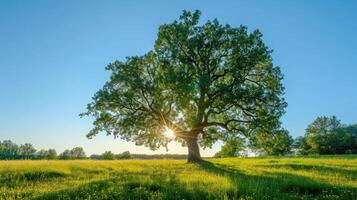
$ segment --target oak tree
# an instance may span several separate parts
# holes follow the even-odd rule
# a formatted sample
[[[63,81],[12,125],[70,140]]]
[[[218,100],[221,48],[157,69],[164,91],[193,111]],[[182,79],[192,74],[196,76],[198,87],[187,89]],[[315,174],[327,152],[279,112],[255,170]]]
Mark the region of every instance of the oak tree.
[[[188,162],[196,162],[201,160],[199,145],[204,148],[212,146],[217,140],[226,140],[240,136],[249,138],[251,134],[262,131],[269,132],[280,127],[279,119],[283,113],[286,104],[282,96],[284,91],[281,81],[283,77],[279,68],[273,65],[271,55],[272,51],[264,44],[261,33],[257,30],[249,32],[245,26],[235,27],[220,24],[216,19],[203,24],[199,23],[200,11],[193,12],[184,11],[181,17],[172,23],[161,25],[158,34],[153,50],[144,55],[128,57],[122,61],[116,61],[108,65],[106,69],[111,71],[110,80],[94,95],[93,100],[88,106],[86,112],[81,115],[94,116],[93,128],[87,136],[91,138],[100,132],[105,132],[116,137],[155,149],[162,146],[166,147],[171,140],[178,140],[188,147]],[[169,129],[173,131],[175,137],[166,137],[163,133]]]

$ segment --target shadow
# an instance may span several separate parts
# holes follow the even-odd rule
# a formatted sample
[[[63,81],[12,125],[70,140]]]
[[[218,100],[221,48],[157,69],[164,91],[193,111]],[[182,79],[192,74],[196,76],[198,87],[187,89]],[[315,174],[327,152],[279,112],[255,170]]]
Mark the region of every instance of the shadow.
[[[336,174],[339,176],[342,176],[348,178],[357,179],[357,170],[351,169],[342,168],[336,167],[327,166],[319,165],[321,166],[316,165],[296,164],[270,164],[266,165],[255,165],[258,167],[267,167],[280,169],[281,168],[297,170],[312,171],[316,171],[322,174],[327,174],[331,173]]]
[[[14,173],[2,173],[0,176],[0,187],[4,187],[13,188],[19,187],[21,185],[27,185],[30,183],[29,182],[33,184],[40,182],[47,181],[56,180],[67,177],[67,174],[61,172],[53,171],[24,171],[26,172]]]
[[[188,189],[181,183],[177,179],[175,175],[166,176],[157,174],[148,176],[141,174],[124,175],[113,178],[105,179],[84,184],[79,185],[74,188],[50,192],[31,199],[34,200],[48,200],[59,199],[64,200],[81,199],[122,200],[134,200],[141,199],[139,200],[154,199],[171,199],[175,200],[190,199],[196,200],[217,199],[210,196],[208,192],[196,187]]]
[[[238,169],[236,163],[219,163],[219,161],[204,161],[197,164],[190,164],[177,166],[174,170],[164,171],[159,167],[148,170],[140,171],[114,170],[110,168],[106,169],[92,169],[88,170],[79,168],[71,168],[71,174],[78,173],[82,173],[81,178],[76,178],[78,174],[72,177],[65,174],[59,174],[48,172],[40,174],[34,173],[22,175],[20,179],[25,183],[36,183],[39,181],[55,181],[60,178],[62,186],[67,180],[72,182],[73,187],[66,187],[66,189],[53,188],[53,191],[36,195],[31,191],[25,194],[22,199],[42,200],[63,199],[61,200],[92,199],[114,200],[159,199],[187,200],[232,199],[258,200],[261,199],[280,199],[278,200],[290,199],[357,199],[357,188],[334,185],[316,180],[312,178],[283,172],[269,172],[269,168],[262,173],[258,174],[253,171],[252,173]],[[187,184],[180,174],[182,171],[192,168],[196,170],[196,175],[201,179],[199,184],[191,183]],[[310,170],[304,166],[299,168],[298,165],[290,165],[298,170]],[[215,175],[207,179],[205,185],[205,177],[201,174],[208,174],[206,172]],[[229,182],[229,187],[225,188],[219,184]],[[277,167],[275,160],[270,166],[269,164],[265,167]],[[211,183],[218,184],[218,187],[209,187]],[[208,191],[208,188],[216,188],[217,191]],[[264,165],[256,165],[252,167],[260,167],[265,168]],[[220,180],[215,179],[217,175]],[[218,191],[221,187],[225,189]],[[105,174],[103,177],[101,171]]]
[[[262,175],[254,175],[245,173],[228,165],[204,161],[198,164],[203,169],[209,172],[229,178],[236,188],[239,195],[235,196],[244,199],[344,199],[357,199],[357,188],[333,185],[328,183],[320,182],[311,178],[287,173],[266,172]]]

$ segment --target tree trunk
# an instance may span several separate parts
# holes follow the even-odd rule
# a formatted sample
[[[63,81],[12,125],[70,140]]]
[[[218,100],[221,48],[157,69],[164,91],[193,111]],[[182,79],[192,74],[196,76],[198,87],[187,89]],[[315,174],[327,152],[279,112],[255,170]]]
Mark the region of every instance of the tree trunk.
[[[188,163],[195,163],[201,161],[202,161],[202,159],[200,155],[200,152],[199,147],[197,141],[197,135],[196,137],[188,138],[185,139],[187,144],[188,150]]]

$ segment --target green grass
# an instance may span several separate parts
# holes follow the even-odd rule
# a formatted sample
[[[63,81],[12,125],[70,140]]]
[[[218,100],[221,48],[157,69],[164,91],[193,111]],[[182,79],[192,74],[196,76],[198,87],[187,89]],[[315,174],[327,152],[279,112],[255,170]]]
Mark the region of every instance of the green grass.
[[[198,164],[188,164],[182,160],[141,160],[105,161],[0,161],[0,199],[28,199],[39,200],[46,199],[50,200],[59,199],[162,199],[278,199],[357,199],[357,159],[340,157],[334,158],[281,158],[274,157],[270,158],[248,158],[210,159],[206,162]]]

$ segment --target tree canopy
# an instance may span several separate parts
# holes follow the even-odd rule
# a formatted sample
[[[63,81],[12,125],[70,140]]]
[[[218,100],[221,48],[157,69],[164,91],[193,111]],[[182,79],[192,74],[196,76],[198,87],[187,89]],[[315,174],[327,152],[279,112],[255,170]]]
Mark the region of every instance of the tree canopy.
[[[292,137],[290,136],[288,131],[283,129],[279,129],[274,131],[274,134],[258,133],[251,139],[249,146],[253,149],[260,151],[262,150],[264,154],[269,155],[285,155],[290,153],[291,152],[291,148],[294,141]]]
[[[85,159],[86,157],[86,155],[83,148],[81,147],[76,147],[70,150],[68,150],[68,149],[64,151],[64,152],[59,155],[59,158],[64,160],[79,159]]]
[[[9,140],[4,140],[1,144],[0,159],[5,160],[3,159],[9,160],[21,158],[20,157],[18,153],[18,149],[20,147],[16,144]]]
[[[244,139],[239,138],[235,138],[235,139],[228,140],[224,145],[223,144],[220,151],[216,153],[214,157],[231,157],[240,156],[241,152],[246,148],[246,145]]]
[[[110,80],[95,94],[84,115],[94,116],[93,128],[87,136],[91,138],[100,132],[105,132],[116,137],[155,149],[162,146],[166,147],[171,140],[177,140],[188,146],[189,152],[188,160],[193,162],[201,160],[198,143],[203,147],[210,147],[218,140],[226,140],[243,135],[248,138],[255,132],[270,132],[280,126],[279,119],[283,113],[286,104],[283,98],[284,88],[281,83],[283,76],[279,68],[272,64],[271,51],[264,43],[260,31],[249,32],[245,26],[235,27],[220,24],[216,19],[203,24],[199,24],[200,11],[190,12],[185,10],[180,18],[172,23],[160,26],[157,39],[153,50],[144,55],[128,57],[122,61],[116,61],[108,65],[106,69],[111,71]],[[172,138],[165,137],[162,133],[168,128],[173,130],[176,137]]]
[[[334,116],[328,117],[322,116],[318,117],[307,127],[306,132],[304,137],[300,137],[295,140],[294,148],[297,148],[300,154],[346,154],[357,153],[357,125],[344,125]]]
[[[36,149],[34,148],[32,144],[28,143],[26,143],[22,145],[21,144],[18,150],[19,151],[19,155],[24,159],[31,159],[35,158]]]
[[[335,116],[329,117],[324,116],[320,117],[317,117],[314,121],[314,122],[309,125],[306,130],[306,140],[307,144],[311,147],[310,152],[311,153],[321,153],[325,154],[325,152],[327,152],[329,148],[328,136],[331,135],[334,130],[341,127],[342,125],[340,121]]]
[[[102,159],[105,160],[115,160],[116,159],[116,155],[110,151],[105,151],[101,156]]]
[[[44,150],[44,149],[37,151],[32,144],[28,143],[18,145],[9,140],[0,141],[0,160],[7,160],[28,159],[57,159],[57,154],[56,150],[52,149]]]
[[[51,149],[45,150],[46,149],[41,149],[41,150],[37,152],[37,159],[43,159],[52,160],[57,159],[57,151],[55,149]]]

